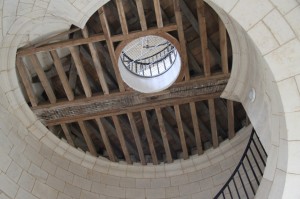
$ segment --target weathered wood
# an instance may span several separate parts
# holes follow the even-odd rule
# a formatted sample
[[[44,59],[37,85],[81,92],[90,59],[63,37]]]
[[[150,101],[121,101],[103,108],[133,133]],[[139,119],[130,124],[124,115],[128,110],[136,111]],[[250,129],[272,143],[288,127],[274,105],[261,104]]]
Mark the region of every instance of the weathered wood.
[[[123,132],[119,121],[118,116],[112,116],[112,117],[115,127],[118,137],[119,141],[120,141],[121,147],[123,151],[123,153],[125,157],[126,161],[128,164],[132,164],[132,163],[128,150],[125,140]]]
[[[38,60],[37,55],[30,55],[29,58],[33,66],[33,67],[37,74],[44,89],[47,95],[50,102],[51,103],[53,104],[56,103],[56,97],[49,81],[47,78],[45,73]]]
[[[228,62],[227,42],[227,37],[226,28],[224,24],[221,19],[220,17],[219,19],[219,29],[220,45],[221,57],[221,61],[222,69],[224,74],[228,74],[229,73]]]
[[[107,133],[100,118],[96,118],[96,122],[100,131],[101,136],[106,149],[110,160],[114,162],[118,161],[117,160],[116,158],[113,150],[109,139],[107,135]]]
[[[205,76],[209,76],[211,75],[210,64],[210,58],[208,46],[208,41],[206,25],[206,20],[204,11],[205,13],[204,7],[205,5],[203,0],[196,0],[197,7],[198,21],[200,33],[201,45],[203,61],[204,69],[204,74]]]
[[[161,109],[159,108],[157,108],[155,109],[158,121],[161,134],[163,142],[166,155],[166,158],[168,163],[172,163],[173,160],[172,157],[170,149],[169,142],[167,137],[167,133],[165,128],[164,121],[162,116]]]
[[[119,16],[121,26],[123,34],[126,35],[128,34],[128,29],[127,22],[124,10],[123,1],[124,0],[116,0],[116,3]]]
[[[160,4],[160,0],[153,0],[155,12],[156,20],[157,24],[157,28],[158,26],[159,28],[163,27],[163,22],[161,10]]]
[[[38,104],[38,100],[33,90],[33,88],[29,78],[29,75],[27,73],[26,68],[23,62],[22,58],[17,58],[16,63],[17,68],[23,84],[29,99],[32,106],[33,107],[37,106]]]
[[[70,51],[75,64],[77,71],[78,74],[82,84],[86,97],[88,97],[88,98],[92,96],[92,93],[87,76],[82,63],[80,59],[80,55],[79,52],[78,47],[69,47],[69,49]]]
[[[187,146],[184,132],[182,121],[180,112],[180,108],[179,105],[175,105],[174,108],[175,110],[176,120],[178,128],[179,135],[180,137],[181,145],[183,152],[183,157],[184,159],[188,159],[189,155],[188,154]]]
[[[140,21],[140,23],[142,31],[148,30],[147,29],[147,23],[145,18],[144,7],[143,9],[143,4],[142,0],[136,0],[136,4],[139,17]]]
[[[234,110],[233,101],[227,100],[227,104],[228,118],[228,135],[229,139],[231,139],[235,136],[234,119]]]
[[[209,110],[210,119],[211,129],[212,137],[213,147],[216,148],[218,147],[219,143],[218,138],[217,125],[215,112],[215,108],[214,99],[210,99],[208,100]]]
[[[118,65],[118,60],[115,53],[114,46],[112,41],[108,23],[105,12],[105,10],[102,6],[102,8],[100,8],[99,13],[100,19],[104,34],[107,45],[111,58],[113,65],[114,70],[118,84],[121,93],[125,91],[125,89],[120,73]]]
[[[129,113],[127,114],[131,127],[134,138],[137,148],[139,155],[140,160],[143,165],[146,165],[145,157],[144,154],[141,142],[140,136],[137,128],[136,123],[135,121],[132,113]]]
[[[184,29],[182,19],[182,15],[179,3],[179,0],[173,0],[174,4],[174,8],[176,21],[178,30],[178,34],[180,45],[180,53],[183,65],[182,67],[184,68],[185,78],[186,81],[190,79],[189,69],[188,60],[187,50],[186,46],[186,42],[184,33]]]
[[[61,62],[59,57],[57,51],[52,51],[50,52],[56,69],[59,77],[60,79],[66,94],[69,101],[75,100],[74,99],[74,94],[72,89],[69,83],[69,81],[67,77]]]
[[[48,124],[67,123],[81,119],[93,119],[97,116],[104,116],[115,115],[125,113],[128,111],[137,111],[150,109],[154,107],[163,107],[173,103],[179,104],[188,103],[191,101],[195,101],[206,100],[210,98],[219,97],[226,85],[228,80],[228,76],[217,76],[219,77],[214,77],[202,79],[197,79],[186,82],[177,83],[164,91],[153,94],[144,94],[134,91],[129,91],[125,93],[117,93],[108,95],[96,96],[86,99],[78,99],[72,102],[60,102],[54,105],[44,105],[32,108],[33,112],[44,122]]]
[[[149,124],[146,111],[141,111],[141,114],[144,127],[146,136],[147,138],[148,143],[152,159],[154,165],[157,165],[158,163],[158,161],[154,145]]]
[[[97,152],[96,150],[93,142],[88,131],[87,131],[84,121],[78,121],[79,126],[83,135],[87,145],[90,153],[95,156],[97,156]]]
[[[105,94],[109,94],[109,90],[107,84],[105,80],[105,78],[99,56],[95,47],[93,43],[89,43],[88,45],[90,50],[94,66],[97,72],[98,76],[102,89],[104,93]],[[82,31],[84,38],[88,38],[89,34],[87,28],[85,27]]]
[[[69,144],[74,147],[75,147],[75,145],[70,133],[70,131],[67,125],[65,124],[61,124],[61,126],[63,130],[63,131],[68,143]]]
[[[190,104],[189,102],[191,114],[192,117],[193,127],[195,135],[197,150],[197,151],[199,155],[203,153],[202,143],[201,138],[201,133],[199,127],[198,117],[196,109],[196,106],[194,102],[191,102]]]

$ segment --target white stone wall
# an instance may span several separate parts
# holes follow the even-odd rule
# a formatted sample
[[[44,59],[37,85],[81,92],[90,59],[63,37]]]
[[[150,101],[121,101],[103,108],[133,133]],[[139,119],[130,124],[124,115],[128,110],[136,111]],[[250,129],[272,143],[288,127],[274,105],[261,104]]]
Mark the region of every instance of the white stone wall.
[[[197,198],[210,198],[213,189],[219,185],[220,181],[224,181],[230,167],[222,171],[221,161],[228,160],[221,148],[195,159],[154,167],[127,166],[110,163],[100,159],[96,159],[73,148],[59,140],[42,125],[31,112],[23,97],[16,77],[15,64],[15,56],[17,48],[37,39],[67,29],[72,24],[83,27],[89,16],[108,0],[0,0],[0,115],[1,119],[0,134],[0,198],[125,198]],[[300,122],[300,40],[300,8],[299,1],[293,0],[206,0],[210,5],[219,13],[228,28],[233,45],[234,60],[232,76],[223,97],[241,101],[246,109],[254,126],[257,130],[269,154],[266,172],[256,198],[300,198],[300,161],[300,135],[298,131]],[[248,98],[248,93],[253,87],[256,91],[257,97],[253,104]],[[198,175],[201,180],[196,183],[191,179]],[[223,180],[219,177],[205,176],[208,172],[209,175],[224,176]],[[209,172],[204,169],[216,168]],[[230,146],[231,142],[222,144]]]

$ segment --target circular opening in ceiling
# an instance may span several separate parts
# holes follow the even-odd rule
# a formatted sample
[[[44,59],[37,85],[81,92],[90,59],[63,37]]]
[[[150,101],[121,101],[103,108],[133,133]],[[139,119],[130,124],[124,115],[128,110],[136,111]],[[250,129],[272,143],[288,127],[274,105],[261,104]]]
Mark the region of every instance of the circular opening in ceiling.
[[[176,80],[180,74],[181,66],[181,59],[178,51],[175,45],[167,39],[163,37],[154,35],[147,35],[149,36],[140,37],[131,41],[125,45],[120,54],[118,61],[121,76],[124,82],[129,86],[135,90],[145,93],[151,93],[160,91],[165,89],[172,85]]]

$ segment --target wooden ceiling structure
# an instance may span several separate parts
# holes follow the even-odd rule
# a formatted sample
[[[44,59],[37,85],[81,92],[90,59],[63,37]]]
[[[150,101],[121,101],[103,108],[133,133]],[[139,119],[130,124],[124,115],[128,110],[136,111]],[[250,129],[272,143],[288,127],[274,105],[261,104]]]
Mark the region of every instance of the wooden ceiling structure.
[[[243,127],[242,123],[246,116],[243,107],[238,103],[221,99],[220,95],[228,82],[232,57],[230,42],[224,25],[215,12],[201,0],[112,0],[102,7],[92,16],[83,29],[73,27],[68,31],[52,37],[34,45],[19,49],[17,55],[17,67],[21,84],[24,88],[24,93],[32,110],[49,129],[60,138],[65,139],[70,145],[88,152],[93,155],[105,157],[114,162],[125,161],[129,164],[139,162],[144,165],[148,163],[158,164],[162,162],[170,163],[175,159],[181,158],[188,159],[190,155],[199,154],[211,147],[217,148],[222,140],[234,137],[236,131]],[[157,93],[145,94],[134,91],[123,82],[118,67],[118,58],[116,54],[117,47],[123,42],[127,42],[139,37],[158,34],[169,34],[178,40],[180,44],[179,50],[182,60],[182,72],[176,83],[166,90]],[[51,59],[51,64],[44,66],[42,57],[47,57]],[[44,90],[41,94],[37,93],[36,84]]]

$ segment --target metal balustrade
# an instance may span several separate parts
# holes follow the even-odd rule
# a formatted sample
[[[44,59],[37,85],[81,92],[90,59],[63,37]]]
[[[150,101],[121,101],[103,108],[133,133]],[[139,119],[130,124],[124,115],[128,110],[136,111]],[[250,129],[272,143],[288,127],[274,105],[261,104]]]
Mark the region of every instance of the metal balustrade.
[[[245,150],[241,158],[241,159],[236,168],[228,180],[219,192],[215,195],[214,199],[226,199],[228,198],[233,199],[237,198],[241,199],[248,198],[254,198],[256,192],[261,180],[266,164],[267,154],[262,145],[254,129],[253,128],[249,141]]]
[[[138,76],[145,77],[155,77],[163,74],[169,70],[172,67],[176,60],[178,53],[175,47],[169,42],[168,41],[167,47],[166,47],[162,50],[159,52],[152,55],[151,56],[140,59],[134,60],[131,58],[124,52],[121,53],[121,60],[126,69],[127,69],[132,73]]]

